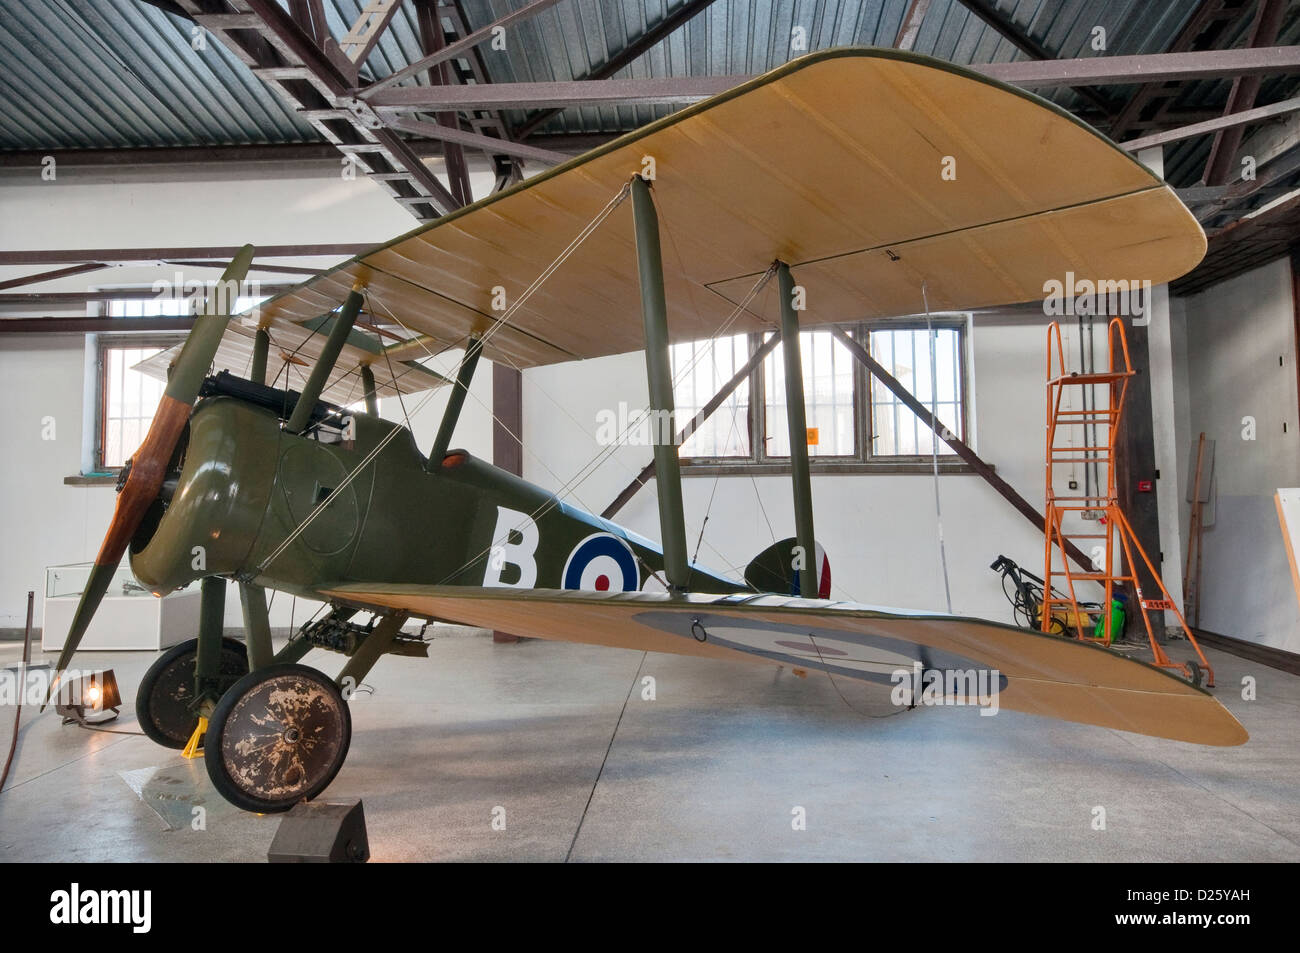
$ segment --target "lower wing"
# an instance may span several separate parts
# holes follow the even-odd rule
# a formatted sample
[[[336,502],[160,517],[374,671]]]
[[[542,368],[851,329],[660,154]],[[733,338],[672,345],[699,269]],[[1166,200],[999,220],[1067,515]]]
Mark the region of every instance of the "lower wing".
[[[855,604],[762,595],[690,595],[675,598],[665,593],[611,593],[393,584],[348,584],[325,589],[327,596],[375,609],[402,609],[429,618],[541,638],[712,658],[774,662],[887,685],[907,684],[900,672],[984,673],[984,686],[994,677],[998,707],[1174,740],[1221,746],[1244,744],[1249,735],[1233,715],[1208,693],[1167,672],[1094,645],[977,619],[935,614],[900,614]]]

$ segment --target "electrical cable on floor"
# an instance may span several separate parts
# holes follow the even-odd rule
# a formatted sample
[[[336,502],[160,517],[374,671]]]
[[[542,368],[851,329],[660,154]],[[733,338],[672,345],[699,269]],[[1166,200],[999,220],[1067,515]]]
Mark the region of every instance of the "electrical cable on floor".
[[[598,771],[569,847],[565,857],[565,864],[571,859],[578,838],[606,764],[615,739],[631,698],[640,679],[640,675],[645,661],[648,656],[648,652],[643,652],[638,668],[635,674],[615,725]]]
[[[89,731],[125,735],[145,736],[145,733],[141,731],[131,731],[119,729],[113,729],[103,728],[93,724],[82,722],[73,722],[79,727]]]

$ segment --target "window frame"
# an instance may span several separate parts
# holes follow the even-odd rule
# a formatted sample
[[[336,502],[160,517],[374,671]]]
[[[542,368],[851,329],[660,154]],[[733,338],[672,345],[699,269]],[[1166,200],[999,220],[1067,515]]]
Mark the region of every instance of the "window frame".
[[[108,351],[157,347],[164,350],[183,343],[186,336],[184,332],[127,332],[101,332],[95,335],[96,355],[95,359],[96,381],[94,392],[97,404],[94,416],[95,424],[93,455],[94,470],[98,473],[120,473],[122,466],[118,465],[108,466],[105,462],[105,442],[107,430],[109,401],[108,396],[109,376],[107,355]]]
[[[853,403],[855,451],[852,455],[809,456],[810,472],[815,474],[908,473],[931,473],[934,464],[930,454],[876,456],[869,371],[853,358]],[[680,456],[683,476],[755,475],[782,475],[791,473],[790,457],[767,454],[767,385],[764,360],[759,362],[749,376],[749,403],[746,416],[749,432],[750,454],[746,456]],[[947,312],[930,316],[930,326],[936,329],[951,329],[957,331],[960,421],[959,439],[969,444],[970,422],[971,368],[969,338],[972,325],[968,312]],[[869,319],[842,326],[854,341],[870,353],[870,332],[881,330],[926,330],[926,317],[909,316],[901,318]],[[973,472],[970,466],[950,452],[939,456],[939,472]],[[749,333],[749,355],[762,345],[764,331]],[[679,429],[688,422],[681,418],[675,422]],[[771,352],[774,357],[781,350],[779,345]],[[823,328],[806,328],[813,332]]]

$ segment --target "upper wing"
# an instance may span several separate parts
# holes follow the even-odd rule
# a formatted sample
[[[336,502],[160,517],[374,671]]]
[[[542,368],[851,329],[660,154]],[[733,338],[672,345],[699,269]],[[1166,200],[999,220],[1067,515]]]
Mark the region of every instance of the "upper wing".
[[[807,294],[806,324],[920,312],[923,280],[931,309],[952,310],[1041,299],[1047,280],[1085,279],[1166,282],[1192,269],[1205,253],[1205,237],[1195,219],[1162,181],[1101,135],[1044,99],[939,60],[892,50],[849,48],[809,54],[725,94],[706,100],[357,257],[263,304],[262,322],[276,328],[313,319],[337,307],[357,280],[365,283],[373,309],[445,347],[489,326],[499,315],[499,288],[510,305],[653,157],[671,337],[674,341],[711,338],[775,258],[790,264]],[[637,350],[643,346],[630,203],[624,203],[491,338],[484,354],[522,367]],[[775,291],[768,290],[733,327],[736,333],[776,323]]]
[[[356,328],[350,335],[337,361],[336,370],[322,392],[321,400],[345,407],[364,398],[360,366],[368,365],[374,377],[378,396],[387,397],[418,392],[447,383],[448,379],[424,366],[415,359],[427,354],[410,354],[417,344],[386,341],[377,333]],[[328,335],[328,316],[300,324],[282,321],[271,329],[273,345],[267,357],[268,382],[289,389],[301,389],[319,356]],[[246,377],[251,366],[256,328],[232,320],[224,334],[213,361],[214,370],[228,370],[240,377]],[[169,367],[178,357],[183,344],[177,344],[142,361],[132,368],[165,382]]]
[[[336,586],[325,594],[357,604],[409,610],[428,617],[536,637],[706,657],[773,661],[824,671],[833,676],[894,684],[894,673],[920,663],[925,670],[996,671],[1003,681],[997,704],[1008,709],[1155,736],[1210,745],[1238,745],[1249,739],[1245,729],[1211,695],[1164,671],[1092,645],[985,621],[937,614],[904,615],[858,605],[772,596],[692,596],[677,599],[661,593],[613,593],[364,584]]]

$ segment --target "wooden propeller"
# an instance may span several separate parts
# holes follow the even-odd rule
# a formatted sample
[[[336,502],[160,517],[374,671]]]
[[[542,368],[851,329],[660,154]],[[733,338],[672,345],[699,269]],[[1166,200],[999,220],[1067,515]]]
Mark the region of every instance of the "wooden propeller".
[[[119,491],[114,513],[83,592],[55,669],[57,673],[65,671],[104,595],[126,549],[162,487],[167,467],[191,414],[192,407],[229,322],[235,302],[235,291],[247,275],[254,253],[253,245],[243,245],[223,274],[215,294],[208,298],[203,313],[197,318],[175,364],[145,440],[130,461],[126,482]]]

